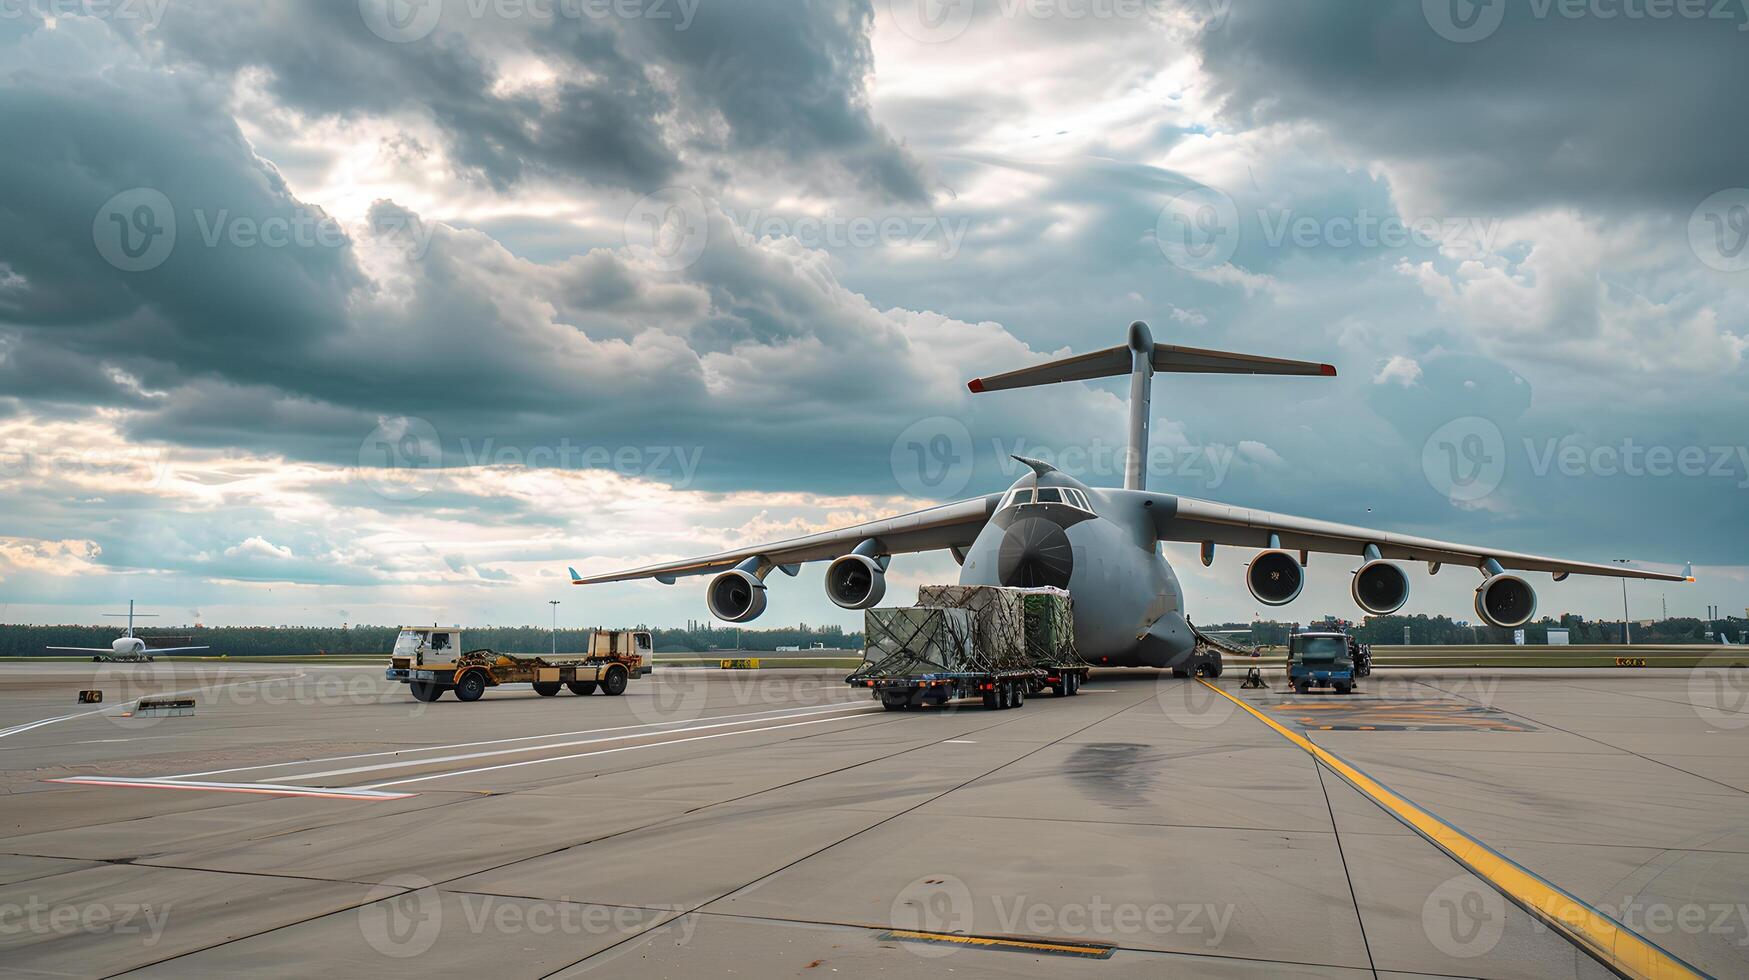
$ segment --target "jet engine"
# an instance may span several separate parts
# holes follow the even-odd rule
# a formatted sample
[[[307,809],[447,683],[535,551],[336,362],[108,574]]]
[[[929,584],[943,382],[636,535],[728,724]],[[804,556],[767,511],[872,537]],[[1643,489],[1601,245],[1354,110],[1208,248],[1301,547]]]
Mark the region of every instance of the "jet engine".
[[[1375,615],[1387,615],[1395,612],[1405,604],[1409,595],[1410,584],[1406,574],[1400,567],[1389,562],[1375,558],[1365,562],[1354,574],[1351,586],[1351,593],[1354,600],[1365,612]]]
[[[884,572],[879,561],[867,555],[852,553],[834,560],[828,567],[825,578],[827,596],[839,607],[851,610],[873,608],[884,598],[886,587]]]
[[[738,568],[721,573],[712,579],[707,589],[707,605],[713,617],[728,622],[739,623],[755,619],[765,611],[767,603],[766,587],[758,576],[748,571]]]
[[[1527,623],[1535,614],[1537,603],[1535,591],[1527,581],[1520,577],[1502,572],[1491,575],[1477,588],[1474,607],[1480,619],[1495,627],[1515,629]]]
[[[1265,550],[1254,557],[1247,570],[1246,581],[1251,594],[1261,603],[1272,606],[1285,605],[1299,596],[1304,586],[1304,570],[1295,555],[1283,550]]]

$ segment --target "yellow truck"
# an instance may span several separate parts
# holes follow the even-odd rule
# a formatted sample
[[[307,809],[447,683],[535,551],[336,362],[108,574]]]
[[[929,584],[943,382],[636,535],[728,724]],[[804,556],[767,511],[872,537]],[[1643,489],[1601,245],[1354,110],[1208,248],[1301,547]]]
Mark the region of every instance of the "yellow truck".
[[[579,697],[599,692],[613,697],[624,693],[629,682],[653,670],[653,641],[649,631],[593,630],[587,654],[530,656],[500,653],[488,648],[465,649],[461,627],[428,627],[403,627],[399,632],[385,679],[406,683],[416,701],[434,702],[450,689],[461,702],[477,701],[489,687],[528,683],[540,697],[556,696],[563,686]]]

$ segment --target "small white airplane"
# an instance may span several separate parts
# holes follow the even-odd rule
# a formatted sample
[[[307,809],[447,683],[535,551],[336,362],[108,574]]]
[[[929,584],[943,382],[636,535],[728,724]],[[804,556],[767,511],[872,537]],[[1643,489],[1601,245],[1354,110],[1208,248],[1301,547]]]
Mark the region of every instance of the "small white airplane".
[[[150,654],[144,640],[133,635],[133,623],[135,618],[155,618],[155,614],[135,614],[135,600],[130,600],[128,614],[103,614],[108,617],[119,618],[125,616],[128,622],[123,636],[114,640],[109,648],[90,648],[49,646],[47,650],[89,653],[94,654],[93,660],[111,660],[128,662],[153,661],[154,655],[210,649],[206,646],[191,646],[164,648],[152,648]]]

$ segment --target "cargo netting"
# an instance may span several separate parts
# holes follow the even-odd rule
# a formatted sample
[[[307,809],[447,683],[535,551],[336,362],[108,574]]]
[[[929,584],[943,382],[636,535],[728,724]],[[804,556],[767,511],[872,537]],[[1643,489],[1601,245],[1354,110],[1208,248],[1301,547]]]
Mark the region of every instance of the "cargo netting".
[[[925,586],[919,589],[919,604],[951,608],[964,608],[974,613],[975,642],[1006,669],[1087,667],[1076,651],[1071,593],[1055,587],[1021,588],[986,586]]]
[[[871,608],[865,612],[865,660],[846,680],[873,677],[910,677],[938,673],[986,672],[989,668],[975,646],[973,616],[967,610],[929,607]]]

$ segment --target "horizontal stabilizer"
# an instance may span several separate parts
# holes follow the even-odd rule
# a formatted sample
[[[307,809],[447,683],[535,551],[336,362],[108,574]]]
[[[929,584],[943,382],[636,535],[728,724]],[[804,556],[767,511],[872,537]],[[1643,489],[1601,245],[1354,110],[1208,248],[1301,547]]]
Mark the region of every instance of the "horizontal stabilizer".
[[[1199,373],[1334,377],[1337,373],[1333,365],[1322,363],[1168,345],[1155,345],[1152,366],[1157,373]]]
[[[1132,370],[1131,351],[1126,345],[1085,354],[1078,355],[969,382],[968,387],[974,393],[1005,390],[1074,381],[1081,381],[1126,375]]]

